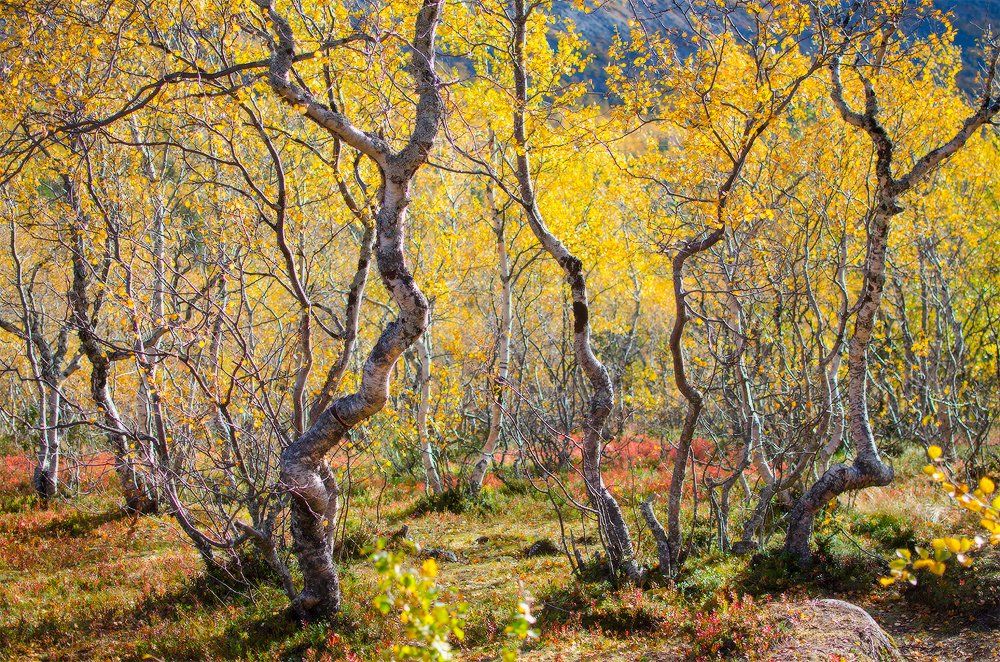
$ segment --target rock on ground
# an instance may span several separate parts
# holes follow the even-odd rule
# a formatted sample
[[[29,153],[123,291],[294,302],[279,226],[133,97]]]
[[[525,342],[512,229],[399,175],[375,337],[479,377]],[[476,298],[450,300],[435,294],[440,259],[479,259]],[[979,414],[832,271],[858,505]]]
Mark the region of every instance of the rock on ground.
[[[458,556],[455,552],[441,548],[427,547],[420,552],[420,556],[426,558],[433,558],[439,560],[453,563],[457,563],[459,560]]]
[[[522,554],[527,558],[551,555],[557,555],[561,553],[558,547],[549,539],[540,539],[535,542],[526,549]]]
[[[823,660],[840,659],[856,661],[895,661],[904,659],[891,638],[865,610],[848,602],[832,599],[821,599],[807,602],[782,605],[788,634],[772,651],[769,659],[774,661],[799,660]]]

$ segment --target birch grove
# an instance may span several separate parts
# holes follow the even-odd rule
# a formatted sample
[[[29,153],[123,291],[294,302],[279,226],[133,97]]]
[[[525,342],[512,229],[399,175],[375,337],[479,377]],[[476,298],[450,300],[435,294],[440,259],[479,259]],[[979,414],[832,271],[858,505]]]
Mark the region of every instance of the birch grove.
[[[974,81],[961,90],[955,81],[961,64],[948,17],[924,2],[750,1],[630,5],[629,23],[613,37],[601,75],[567,3],[512,0],[365,2],[207,0],[203,3],[31,0],[3,10],[0,177],[3,248],[0,254],[0,411],[32,463],[32,483],[40,503],[75,500],[86,488],[71,469],[103,457],[115,475],[114,493],[132,517],[165,517],[191,543],[205,567],[239,588],[259,557],[301,621],[329,620],[344,612],[341,566],[359,499],[382,515],[377,488],[413,482],[428,509],[487,508],[501,487],[539,494],[558,515],[557,547],[579,578],[598,571],[616,586],[669,586],[699,552],[738,555],[783,547],[791,565],[814,565],[814,532],[840,498],[893,484],[906,449],[938,448],[970,484],[990,472],[1000,406],[1000,292],[997,287],[1000,83],[995,35],[979,34]]]

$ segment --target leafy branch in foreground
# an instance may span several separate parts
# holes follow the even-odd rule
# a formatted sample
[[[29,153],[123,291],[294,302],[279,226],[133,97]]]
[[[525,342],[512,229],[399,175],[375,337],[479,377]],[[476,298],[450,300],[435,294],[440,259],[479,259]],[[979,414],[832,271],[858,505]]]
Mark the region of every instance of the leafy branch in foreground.
[[[384,615],[395,612],[403,626],[407,643],[394,645],[389,659],[426,660],[453,660],[450,638],[464,639],[465,603],[450,605],[441,600],[441,590],[437,585],[438,565],[432,557],[425,560],[418,571],[406,569],[402,564],[403,554],[385,549],[385,542],[380,540],[375,553],[371,557],[378,575],[378,594],[374,601],[376,608]]]
[[[374,601],[375,606],[384,616],[395,612],[403,626],[407,643],[394,645],[390,651],[386,651],[386,658],[394,660],[412,660],[441,661],[453,659],[451,639],[464,640],[467,605],[462,602],[451,604],[444,602],[442,589],[437,585],[438,563],[432,558],[426,559],[418,570],[406,569],[403,564],[404,553],[387,550],[385,540],[378,540],[371,558],[378,576],[378,593]],[[504,630],[508,640],[501,652],[501,660],[517,660],[519,648],[538,637],[538,632],[531,626],[538,620],[532,613],[532,596],[522,586],[516,610]]]
[[[522,586],[520,599],[513,617],[504,630],[510,640],[507,646],[501,653],[501,659],[505,662],[512,662],[518,659],[518,651],[522,646],[539,637],[539,632],[531,627],[538,619],[531,613],[532,597]]]
[[[980,525],[985,531],[972,537],[963,535],[934,538],[931,542],[931,550],[918,546],[911,550],[906,548],[896,549],[896,558],[890,564],[891,571],[890,576],[881,578],[880,583],[886,587],[898,581],[905,581],[916,585],[918,572],[925,571],[941,577],[947,569],[947,563],[953,559],[965,568],[974,564],[974,553],[986,546],[1000,544],[1000,496],[992,496],[996,489],[995,482],[988,477],[981,478],[976,489],[970,491],[968,484],[955,479],[951,471],[943,462],[943,452],[941,446],[933,445],[926,450],[931,462],[922,469],[953,501],[966,510],[979,515]]]

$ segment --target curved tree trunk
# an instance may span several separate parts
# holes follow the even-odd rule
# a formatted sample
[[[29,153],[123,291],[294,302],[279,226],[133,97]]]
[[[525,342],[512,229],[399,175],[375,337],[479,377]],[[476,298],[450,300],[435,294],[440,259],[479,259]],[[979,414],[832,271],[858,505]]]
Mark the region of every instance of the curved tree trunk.
[[[863,267],[863,281],[853,331],[848,347],[847,416],[849,438],[855,448],[855,461],[851,464],[839,464],[829,468],[795,505],[789,516],[785,549],[802,567],[811,564],[810,540],[816,513],[843,492],[890,484],[894,477],[893,469],[882,461],[870,423],[867,400],[867,388],[869,359],[868,351],[885,284],[886,259],[891,218],[902,211],[898,200],[966,144],[968,139],[1000,112],[1000,99],[993,97],[992,85],[1000,55],[997,50],[990,61],[988,83],[980,104],[949,140],[928,151],[916,161],[907,173],[898,178],[893,175],[894,144],[878,118],[879,108],[877,94],[871,81],[858,71],[858,76],[864,88],[864,110],[860,113],[850,108],[844,97],[839,57],[831,61],[831,98],[843,121],[867,133],[875,152],[875,199],[870,214],[867,238],[867,252]]]
[[[863,270],[864,280],[861,299],[848,349],[848,417],[850,438],[855,447],[856,455],[853,464],[837,464],[827,470],[820,478],[797,502],[790,513],[785,548],[802,567],[811,564],[810,542],[816,514],[831,501],[844,492],[889,484],[894,478],[894,471],[882,461],[872,432],[867,405],[868,350],[884,286],[890,212],[880,208],[874,216],[869,233],[869,250]]]
[[[33,479],[36,494],[44,501],[52,499],[58,493],[61,434],[59,424],[63,406],[61,383],[78,368],[78,356],[67,365],[61,367],[67,351],[68,336],[72,330],[71,321],[62,325],[54,342],[49,342],[44,336],[44,323],[41,315],[31,304],[23,275],[22,264],[18,249],[16,226],[12,220],[10,225],[9,248],[15,272],[14,281],[22,311],[20,325],[11,320],[0,317],[0,329],[22,340],[25,345],[25,356],[31,369],[31,373],[36,390],[40,428]]]
[[[631,537],[618,501],[603,480],[601,465],[603,450],[603,427],[612,411],[614,399],[613,386],[607,370],[594,354],[590,342],[589,309],[585,277],[581,260],[571,253],[563,243],[548,230],[537,203],[529,162],[525,115],[528,85],[524,50],[528,15],[523,0],[515,0],[513,58],[515,91],[517,107],[514,114],[514,137],[517,150],[516,171],[520,196],[519,201],[524,208],[529,226],[543,247],[562,268],[571,291],[574,331],[573,346],[576,360],[593,390],[585,420],[582,454],[583,477],[590,503],[596,512],[611,571],[635,582],[641,581],[643,572],[636,560]]]
[[[385,329],[365,362],[359,391],[334,400],[309,429],[286,449],[281,455],[282,481],[291,494],[292,530],[295,549],[305,585],[295,604],[305,618],[328,616],[339,611],[341,598],[338,578],[332,560],[327,529],[336,510],[337,490],[330,468],[325,464],[325,455],[344,438],[350,429],[381,410],[388,398],[390,373],[400,355],[420,337],[427,325],[428,302],[414,281],[404,258],[402,236],[409,179],[395,182],[388,176],[378,217],[378,243],[376,255],[380,277],[400,309],[399,316]]]
[[[126,509],[131,512],[142,514],[151,514],[158,511],[159,505],[154,482],[148,474],[139,470],[127,439],[129,435],[114,402],[109,385],[111,359],[102,346],[96,330],[96,311],[89,295],[89,285],[93,269],[86,259],[83,235],[87,222],[71,180],[65,175],[63,179],[70,205],[76,211],[77,219],[70,226],[72,244],[71,255],[73,276],[69,299],[73,310],[73,321],[80,343],[80,350],[87,358],[91,366],[90,388],[91,396],[97,408],[112,451],[115,457],[115,469],[121,483]]]
[[[271,56],[270,85],[283,100],[304,111],[308,118],[371,159],[379,166],[383,179],[375,221],[377,269],[384,285],[399,310],[398,317],[384,329],[363,366],[360,386],[356,392],[336,398],[281,455],[281,482],[290,495],[293,546],[303,578],[303,588],[292,605],[301,618],[308,620],[334,616],[341,608],[341,594],[338,576],[331,554],[330,535],[336,512],[338,494],[336,482],[324,456],[347,436],[349,430],[381,410],[388,398],[391,372],[400,355],[420,338],[428,324],[429,303],[415,282],[404,255],[404,247],[410,187],[416,171],[426,162],[440,124],[443,106],[434,69],[435,33],[445,0],[424,0],[416,17],[411,55],[411,69],[419,95],[411,138],[402,150],[394,153],[384,141],[355,127],[345,116],[315,99],[309,91],[292,82],[291,71],[295,56],[295,38],[289,22],[273,8],[271,0],[255,0],[265,10],[277,37]]]
[[[309,422],[314,422],[330,403],[345,374],[356,347],[361,305],[370,269],[370,262],[374,246],[375,234],[374,229],[369,222],[365,226],[360,242],[360,248],[357,268],[349,290],[345,311],[345,321],[343,333],[343,346],[337,359],[329,370],[319,394],[314,401],[310,409]]]
[[[694,434],[703,405],[702,394],[687,380],[681,343],[687,319],[687,307],[683,285],[683,269],[685,261],[691,256],[709,249],[723,237],[724,228],[718,228],[702,238],[696,238],[686,241],[673,258],[672,271],[675,302],[675,318],[669,341],[673,365],[675,383],[688,404],[675,458],[668,495],[667,540],[671,561],[671,568],[677,570],[681,556],[682,536],[680,517],[684,480]]]

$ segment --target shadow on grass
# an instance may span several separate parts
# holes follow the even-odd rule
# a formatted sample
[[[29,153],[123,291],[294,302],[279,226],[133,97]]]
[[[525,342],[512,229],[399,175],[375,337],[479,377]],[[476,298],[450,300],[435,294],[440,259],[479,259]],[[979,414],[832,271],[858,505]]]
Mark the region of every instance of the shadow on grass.
[[[52,538],[71,537],[75,538],[85,536],[106,524],[126,519],[131,517],[121,509],[95,513],[75,510],[62,517],[47,524],[38,531],[39,536]]]
[[[874,554],[833,548],[826,539],[818,538],[818,548],[814,554],[812,567],[806,570],[800,569],[791,557],[781,548],[770,549],[753,555],[743,572],[737,575],[735,583],[746,592],[756,597],[792,592],[847,595],[858,594],[869,594],[877,586],[878,578],[888,573],[888,561]]]
[[[287,608],[270,608],[266,605],[254,604],[251,600],[241,599],[231,602],[245,608],[234,618],[231,612],[220,616],[230,620],[221,633],[202,642],[187,640],[178,641],[176,647],[166,650],[173,659],[191,659],[208,656],[230,659],[242,659],[266,652],[281,644],[285,655],[304,650],[324,634],[329,624],[325,623],[312,624],[304,628]]]
[[[607,635],[625,637],[640,633],[651,633],[661,631],[676,615],[670,606],[636,589],[615,590],[608,582],[586,582],[574,581],[570,585],[552,590],[543,597],[539,617],[540,626],[544,629],[554,626],[562,626],[580,630],[599,630]]]
[[[115,638],[127,640],[133,635],[139,657],[146,653],[169,659],[201,659],[207,655],[242,658],[251,653],[268,649],[276,642],[293,636],[300,628],[283,601],[260,600],[249,587],[243,595],[204,572],[175,589],[141,597],[135,602],[118,603],[101,608],[83,608],[71,614],[48,609],[38,621],[22,618],[0,629],[0,659],[10,659],[21,645],[37,650],[43,647],[72,647],[73,642],[99,640],[111,632]],[[192,633],[177,637],[163,636],[177,625],[193,616],[203,623],[228,623],[216,637],[207,631],[202,639]],[[148,640],[140,639],[139,630],[150,626],[161,634]]]

